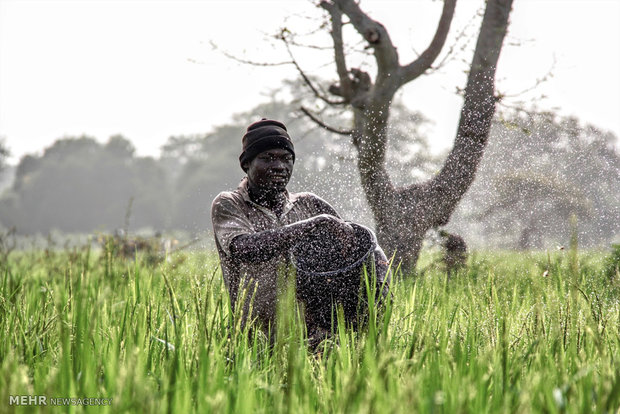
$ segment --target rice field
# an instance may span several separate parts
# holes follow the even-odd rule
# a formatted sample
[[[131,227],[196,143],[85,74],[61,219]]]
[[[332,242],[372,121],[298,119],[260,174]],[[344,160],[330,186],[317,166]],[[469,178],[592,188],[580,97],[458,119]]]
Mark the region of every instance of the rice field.
[[[449,280],[440,267],[426,266],[433,256],[424,256],[420,265],[428,270],[416,276],[396,272],[392,290],[393,301],[381,312],[371,307],[367,329],[355,333],[339,322],[331,340],[324,341],[316,352],[308,350],[299,313],[290,290],[282,296],[277,340],[271,345],[261,334],[240,323],[240,316],[231,311],[215,253],[176,253],[157,265],[138,256],[136,261],[117,258],[109,251],[97,252],[85,249],[14,251],[0,266],[0,412],[300,413],[523,412],[567,413],[618,412],[620,405],[620,281],[603,275],[603,254],[571,251],[527,253],[475,252],[469,259],[468,267]],[[43,396],[45,404],[21,406],[19,396]]]

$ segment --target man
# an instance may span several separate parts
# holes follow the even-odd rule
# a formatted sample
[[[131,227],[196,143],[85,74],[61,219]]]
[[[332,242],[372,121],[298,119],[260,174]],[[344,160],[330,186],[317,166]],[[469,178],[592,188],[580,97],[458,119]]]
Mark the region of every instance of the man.
[[[336,212],[328,203],[312,193],[290,193],[285,189],[291,177],[295,158],[294,147],[285,125],[278,121],[263,118],[249,126],[242,140],[242,152],[239,159],[246,176],[235,191],[219,193],[212,205],[212,217],[215,239],[224,279],[233,308],[239,306],[237,302],[245,288],[248,299],[242,304],[245,318],[249,311],[249,298],[253,297],[251,317],[257,317],[264,329],[270,327],[272,334],[276,315],[278,269],[290,261],[290,249],[311,237],[321,236],[346,238],[351,233],[352,227],[340,218]],[[387,261],[379,247],[375,255],[381,259],[378,265],[378,279],[382,282],[387,270]],[[309,334],[317,327],[312,324],[313,309],[306,308],[306,321]],[[242,279],[247,282],[241,287]]]

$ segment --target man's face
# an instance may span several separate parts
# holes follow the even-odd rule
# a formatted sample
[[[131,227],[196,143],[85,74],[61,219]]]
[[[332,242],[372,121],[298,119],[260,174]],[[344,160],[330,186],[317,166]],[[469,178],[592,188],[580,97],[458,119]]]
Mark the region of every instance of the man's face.
[[[290,179],[293,169],[293,155],[288,151],[284,149],[271,149],[260,153],[251,161],[245,167],[250,184],[262,190],[269,190],[284,191]]]

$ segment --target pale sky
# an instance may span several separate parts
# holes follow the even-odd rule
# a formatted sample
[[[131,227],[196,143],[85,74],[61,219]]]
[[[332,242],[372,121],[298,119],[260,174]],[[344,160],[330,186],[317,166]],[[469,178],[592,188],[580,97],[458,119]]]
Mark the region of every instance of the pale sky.
[[[309,32],[311,22],[298,14],[321,16],[321,11],[306,0],[239,1],[233,0],[155,1],[151,0],[61,1],[0,0],[0,133],[12,151],[14,164],[23,154],[41,151],[59,137],[87,134],[103,142],[118,132],[132,140],[140,155],[159,155],[159,147],[172,135],[209,132],[214,125],[226,123],[234,113],[246,111],[267,99],[266,94],[281,84],[281,79],[297,77],[293,66],[262,68],[239,64],[210,49],[210,42],[240,57],[259,61],[280,61],[288,59],[283,47],[270,45],[264,38],[284,26]],[[543,108],[558,107],[561,114],[570,114],[620,136],[620,0],[515,0],[507,42],[500,58],[498,89],[511,94],[531,87],[553,67],[553,77],[520,99]],[[462,101],[453,91],[465,84],[464,66],[454,63],[427,77],[419,78],[402,90],[402,97],[411,108],[421,111],[434,122],[427,133],[436,149],[452,144]],[[388,28],[404,63],[424,48],[432,36],[443,2],[422,0],[361,0],[362,7]],[[330,52],[319,59],[299,52],[299,60],[310,72],[332,77]],[[452,35],[462,28],[484,1],[480,0],[459,0]],[[472,55],[463,56],[468,62]]]

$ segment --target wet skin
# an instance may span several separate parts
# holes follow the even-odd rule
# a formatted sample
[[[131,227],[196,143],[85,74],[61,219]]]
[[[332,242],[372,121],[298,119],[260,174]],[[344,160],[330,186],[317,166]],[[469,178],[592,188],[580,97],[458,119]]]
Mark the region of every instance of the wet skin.
[[[249,194],[253,201],[272,210],[279,216],[282,212],[286,198],[286,187],[292,175],[294,160],[293,155],[288,151],[284,149],[270,149],[259,154],[249,162],[243,164],[243,168],[246,172],[248,177],[248,188]]]

